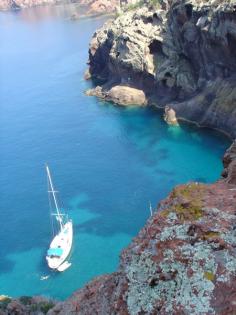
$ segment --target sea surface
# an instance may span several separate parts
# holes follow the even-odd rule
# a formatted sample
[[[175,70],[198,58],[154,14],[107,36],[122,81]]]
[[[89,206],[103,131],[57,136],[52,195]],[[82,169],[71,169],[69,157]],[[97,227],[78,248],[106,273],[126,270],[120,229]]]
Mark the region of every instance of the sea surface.
[[[82,79],[88,57],[88,44],[93,33],[107,18],[71,20],[67,11],[62,7],[44,7],[9,13],[0,13],[0,214],[0,293],[12,296],[40,294],[63,299],[97,275],[114,271],[117,267],[121,250],[129,243],[150,216],[149,201],[154,208],[159,201],[167,195],[175,185],[191,181],[212,182],[218,178],[222,169],[221,158],[230,141],[223,136],[215,132],[185,124],[178,128],[170,127],[164,123],[160,112],[152,108],[124,108],[115,106],[84,95],[84,91],[92,85]],[[54,273],[48,269],[45,260],[46,251],[52,237],[48,202],[45,163],[49,163],[55,187],[59,190],[63,208],[67,210],[74,223],[74,243],[70,260],[72,267],[63,273]],[[47,280],[41,280],[43,276],[48,276]]]

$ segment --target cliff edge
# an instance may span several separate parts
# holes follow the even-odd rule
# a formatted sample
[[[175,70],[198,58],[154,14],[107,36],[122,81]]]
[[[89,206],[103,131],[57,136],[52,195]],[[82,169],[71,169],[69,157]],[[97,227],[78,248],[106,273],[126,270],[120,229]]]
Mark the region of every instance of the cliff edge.
[[[236,141],[225,154],[224,161],[225,168],[222,179],[211,185],[204,185],[196,182],[176,187],[167,198],[160,203],[157,210],[130,245],[122,253],[119,268],[117,272],[99,277],[89,283],[65,302],[55,302],[25,298],[18,300],[9,300],[2,306],[0,301],[0,314],[23,314],[36,315],[40,314],[57,315],[95,315],[136,315],[140,314],[157,315],[177,315],[181,314],[194,315],[204,314],[231,315],[236,313],[236,183]]]

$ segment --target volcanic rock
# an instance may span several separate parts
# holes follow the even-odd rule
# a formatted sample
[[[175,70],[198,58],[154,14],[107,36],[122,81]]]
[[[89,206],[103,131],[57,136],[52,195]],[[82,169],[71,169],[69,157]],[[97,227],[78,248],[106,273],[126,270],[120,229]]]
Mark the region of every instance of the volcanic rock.
[[[105,86],[120,85],[128,85],[144,91],[149,104],[161,106],[168,104],[178,113],[178,117],[197,122],[201,125],[223,130],[234,138],[236,134],[236,10],[234,0],[216,1],[191,0],[193,1],[177,0],[173,1],[160,1],[161,5],[144,5],[138,9],[124,13],[114,20],[106,23],[100,30],[96,31],[91,41],[89,52],[89,60],[90,72],[93,78],[103,79]]]
[[[125,106],[133,106],[131,105],[145,106],[147,103],[145,95],[143,91],[139,89],[134,88],[127,86],[117,85],[110,88],[112,89],[107,90],[102,88],[103,87],[98,86],[94,89],[91,89],[87,91],[86,90],[86,94],[90,96],[96,96],[105,100],[114,102],[114,103]]]

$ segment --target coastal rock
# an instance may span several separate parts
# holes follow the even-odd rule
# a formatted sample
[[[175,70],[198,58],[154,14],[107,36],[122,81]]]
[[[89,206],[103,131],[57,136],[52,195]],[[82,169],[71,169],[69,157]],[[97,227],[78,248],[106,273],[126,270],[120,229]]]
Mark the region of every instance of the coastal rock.
[[[18,10],[18,9],[30,7],[44,5],[52,5],[60,3],[63,3],[63,0],[0,0],[0,10]]]
[[[120,5],[118,0],[0,0],[0,10],[14,10],[18,9],[31,7],[45,5],[65,4],[74,3],[78,3],[84,13],[86,11],[85,15],[94,15],[112,13],[116,11],[116,7]],[[79,9],[72,15],[72,19],[76,19],[80,17]]]
[[[108,98],[114,102],[115,103],[126,106],[131,105],[137,105],[142,106],[146,105],[146,98],[144,92],[141,90],[127,86],[124,86],[118,85],[111,88],[108,93]]]
[[[117,85],[108,90],[102,88],[102,87],[98,86],[94,89],[91,89],[86,92],[86,95],[91,96],[96,96],[103,99],[107,101],[111,101],[119,105],[126,106],[130,106],[134,105],[139,106],[145,106],[147,102],[146,99],[144,92],[141,90],[127,86]]]
[[[88,96],[96,96],[100,98],[105,99],[105,91],[104,93],[101,86],[97,86],[96,88],[93,88],[86,91],[85,94]]]
[[[84,74],[84,79],[86,80],[90,80],[91,78],[91,74],[89,70],[90,69],[87,69]]]
[[[169,125],[173,125],[178,126],[178,122],[176,116],[176,114],[174,110],[168,106],[166,106],[165,109],[164,119]]]
[[[18,299],[13,299],[7,296],[2,296],[2,298],[0,298],[0,315],[40,315],[47,314],[49,310],[53,308],[55,306],[56,302],[43,297],[37,296],[33,297],[27,296],[23,296]]]
[[[112,1],[108,0],[95,0],[91,5],[89,9],[89,13],[92,14],[99,14],[110,13],[115,11],[117,6],[119,5],[119,1],[115,0]]]
[[[235,55],[236,45],[236,8],[233,0],[223,1],[194,1],[178,0],[174,1],[162,1],[156,5],[148,5],[124,13],[114,20],[107,23],[95,33],[91,41],[89,52],[89,60],[90,72],[93,78],[104,79],[105,85],[128,85],[143,90],[150,104],[164,107],[167,103],[177,112],[179,117],[197,122],[201,125],[223,130],[233,137],[236,137],[236,59]]]
[[[236,185],[236,139],[231,146],[226,152],[223,159],[224,169],[222,175],[227,183]]]

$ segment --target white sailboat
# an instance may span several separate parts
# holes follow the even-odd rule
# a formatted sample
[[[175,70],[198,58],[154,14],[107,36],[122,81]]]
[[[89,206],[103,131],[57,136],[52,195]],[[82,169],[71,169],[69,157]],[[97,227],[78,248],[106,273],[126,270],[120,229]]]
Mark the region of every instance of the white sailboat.
[[[49,168],[46,164],[47,178],[48,178],[49,194],[49,198],[51,194],[52,196],[53,202],[55,206],[55,213],[50,214],[55,217],[59,225],[59,229],[56,234],[57,235],[53,235],[53,239],[50,244],[47,254],[46,258],[49,268],[60,271],[63,271],[70,267],[71,264],[66,260],[71,250],[73,239],[73,227],[72,220],[70,220],[64,214],[60,212],[60,210],[58,206],[58,202],[56,196],[56,192],[53,185]]]

